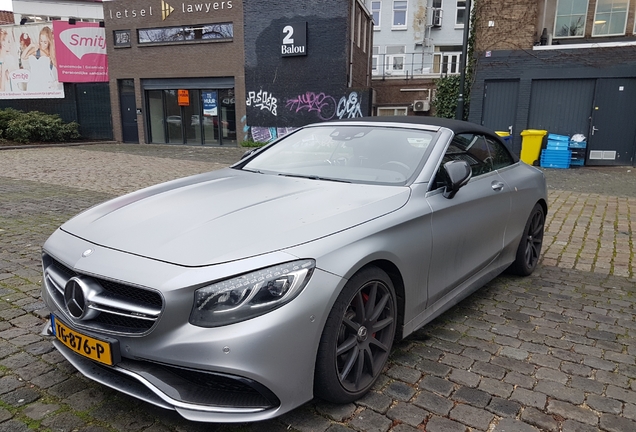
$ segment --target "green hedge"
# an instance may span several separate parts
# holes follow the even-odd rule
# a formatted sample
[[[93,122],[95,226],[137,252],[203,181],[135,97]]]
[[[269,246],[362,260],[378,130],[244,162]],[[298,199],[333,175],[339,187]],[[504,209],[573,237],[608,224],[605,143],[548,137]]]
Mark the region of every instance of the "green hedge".
[[[24,112],[10,108],[0,110],[0,136],[3,140],[20,142],[20,143],[43,142],[64,142],[74,140],[80,138],[79,128],[79,124],[75,122],[64,123],[58,114],[46,114],[38,111]]]

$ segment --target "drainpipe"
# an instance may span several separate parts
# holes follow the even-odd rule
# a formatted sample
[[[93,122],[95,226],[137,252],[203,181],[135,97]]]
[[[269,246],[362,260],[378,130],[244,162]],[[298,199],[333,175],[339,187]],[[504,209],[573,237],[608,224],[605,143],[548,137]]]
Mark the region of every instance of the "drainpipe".
[[[352,77],[353,71],[353,57],[354,43],[355,21],[355,12],[356,0],[352,0],[351,5],[351,16],[350,39],[350,53],[349,74],[347,86],[348,88],[352,88],[353,75]]]
[[[464,101],[465,79],[465,72],[467,60],[467,52],[470,29],[469,28],[471,12],[471,0],[466,0],[466,11],[464,19],[464,27],[463,40],[462,55],[460,63],[460,84],[456,110],[455,119],[463,120],[464,112]]]
[[[546,21],[546,16],[547,4],[547,0],[544,0],[544,6],[543,10],[542,23],[541,28],[543,29],[547,27],[545,25]]]

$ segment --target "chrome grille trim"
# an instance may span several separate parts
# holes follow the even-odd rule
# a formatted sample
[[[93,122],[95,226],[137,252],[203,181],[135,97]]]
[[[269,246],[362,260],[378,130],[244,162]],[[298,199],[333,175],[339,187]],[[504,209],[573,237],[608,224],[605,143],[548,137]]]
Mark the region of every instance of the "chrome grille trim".
[[[152,290],[99,278],[89,274],[78,273],[45,253],[43,257],[44,284],[50,296],[65,319],[71,321],[75,326],[89,330],[96,330],[115,335],[124,335],[139,336],[149,333],[160,317],[163,309],[163,298],[159,292]],[[74,276],[84,276],[89,277],[100,285],[104,291],[92,297],[88,308],[99,311],[100,315],[90,320],[76,320],[68,312],[64,299],[64,292],[66,284]]]

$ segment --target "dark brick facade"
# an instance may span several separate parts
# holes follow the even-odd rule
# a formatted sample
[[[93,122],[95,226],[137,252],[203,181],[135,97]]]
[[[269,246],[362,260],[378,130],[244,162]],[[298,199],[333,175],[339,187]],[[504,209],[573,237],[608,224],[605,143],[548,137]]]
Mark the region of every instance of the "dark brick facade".
[[[408,107],[408,115],[433,115],[433,111],[432,107],[429,111],[413,112],[413,105],[415,100],[427,100],[431,99],[435,88],[435,79],[375,79],[373,83],[375,94],[375,105],[380,108],[395,107]]]
[[[371,31],[370,18],[357,1],[323,0],[308,2],[298,2],[263,0],[250,0],[245,2],[245,77],[247,96],[247,124],[251,127],[297,127],[312,122],[370,114],[370,71]],[[281,57],[281,41],[283,28],[289,23],[306,23],[307,28],[307,55]]]
[[[625,35],[608,37],[591,37],[596,0],[589,0],[585,34],[581,38],[553,39],[550,49],[532,49],[539,44],[543,28],[553,33],[556,5],[545,3],[548,7],[544,10],[544,2],[537,0],[522,0],[514,2],[502,2],[498,0],[478,0],[476,4],[477,19],[475,25],[476,38],[475,47],[476,70],[471,92],[469,120],[483,125],[488,113],[484,112],[486,83],[507,82],[519,83],[516,98],[516,112],[513,124],[514,134],[511,141],[512,150],[519,155],[522,144],[522,138],[519,133],[523,130],[537,128],[530,120],[531,114],[539,109],[548,111],[555,108],[551,105],[540,107],[531,105],[533,94],[533,83],[550,80],[593,80],[616,78],[636,78],[636,46],[630,44],[636,39],[633,31],[635,10],[629,8]],[[608,42],[616,43],[620,46],[607,46],[593,47],[593,44],[602,44]],[[569,130],[568,125],[561,125],[563,131]],[[589,136],[589,130],[581,130],[585,135]],[[590,120],[593,114],[590,103]],[[616,123],[615,128],[624,127]]]

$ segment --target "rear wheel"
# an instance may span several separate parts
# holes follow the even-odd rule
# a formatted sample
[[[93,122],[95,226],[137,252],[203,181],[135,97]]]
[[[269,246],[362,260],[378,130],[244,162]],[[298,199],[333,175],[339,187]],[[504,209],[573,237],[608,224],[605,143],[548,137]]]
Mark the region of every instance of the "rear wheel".
[[[542,206],[536,203],[526,223],[520,243],[518,247],[515,260],[508,269],[509,273],[525,276],[530,275],[536,267],[539,260],[543,240],[545,221],[545,214]]]
[[[396,327],[396,306],[395,293],[392,282],[386,273],[377,267],[369,267],[362,270],[350,279],[336,301],[329,315],[321,339],[316,364],[314,388],[316,396],[333,403],[346,403],[354,401],[368,392],[382,371],[388,359],[392,345]]]

